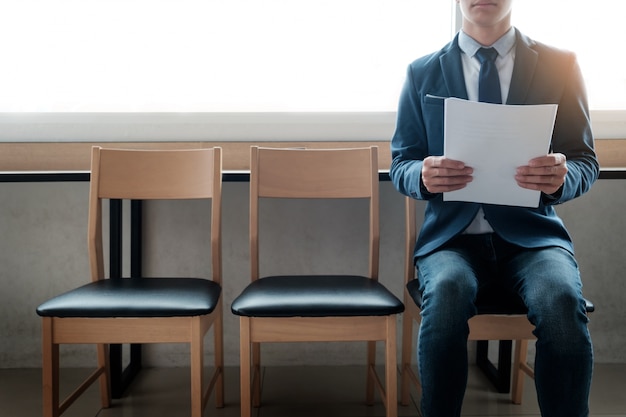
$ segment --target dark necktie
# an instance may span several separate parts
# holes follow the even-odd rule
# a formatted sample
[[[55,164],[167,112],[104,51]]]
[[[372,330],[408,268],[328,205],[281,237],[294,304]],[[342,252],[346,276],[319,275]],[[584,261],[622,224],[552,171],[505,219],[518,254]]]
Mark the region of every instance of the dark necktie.
[[[476,52],[476,56],[481,64],[479,76],[479,101],[500,104],[502,103],[502,98],[498,73],[495,63],[495,60],[498,55],[497,51],[493,48],[481,48]]]

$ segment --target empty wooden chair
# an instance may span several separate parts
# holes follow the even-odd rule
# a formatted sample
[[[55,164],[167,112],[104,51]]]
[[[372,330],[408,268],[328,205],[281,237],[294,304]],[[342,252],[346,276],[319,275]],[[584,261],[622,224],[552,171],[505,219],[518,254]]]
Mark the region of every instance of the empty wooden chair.
[[[43,319],[43,404],[45,417],[58,417],[93,383],[99,380],[102,408],[110,407],[108,345],[122,343],[186,343],[190,344],[191,392],[191,417],[201,417],[209,396],[214,391],[217,407],[223,406],[223,358],[221,276],[221,148],[190,150],[123,150],[94,147],[92,153],[89,206],[88,235],[88,246],[91,271],[91,282],[46,301],[38,307],[37,312]],[[210,237],[211,247],[207,254],[212,262],[206,278],[173,277],[157,278],[136,277],[117,279],[106,279],[103,259],[102,204],[103,199],[120,199],[143,200],[210,199]],[[63,401],[59,400],[59,347],[63,344],[97,344],[98,367],[78,388]],[[214,350],[215,360],[212,378],[207,385],[203,379],[203,339],[212,326],[214,333]]]
[[[241,413],[242,417],[250,417],[252,401],[256,407],[260,405],[260,343],[277,342],[366,341],[368,346],[367,367],[366,401],[371,404],[374,400],[375,387],[379,388],[389,417],[397,416],[396,316],[404,310],[403,303],[378,281],[379,261],[379,185],[376,147],[366,148],[324,150],[316,149],[274,149],[253,147],[251,151],[250,229],[251,282],[232,303],[231,311],[240,317]],[[369,238],[363,243],[368,252],[368,264],[363,266],[366,275],[357,272],[353,275],[308,275],[304,273],[296,275],[266,276],[259,271],[259,200],[268,198],[297,199],[328,198],[366,199],[369,203],[368,223],[363,226],[369,230]],[[383,341],[385,348],[385,373],[384,384],[375,372],[375,341]],[[294,242],[304,237],[293,235]],[[318,256],[314,252],[302,256]]]

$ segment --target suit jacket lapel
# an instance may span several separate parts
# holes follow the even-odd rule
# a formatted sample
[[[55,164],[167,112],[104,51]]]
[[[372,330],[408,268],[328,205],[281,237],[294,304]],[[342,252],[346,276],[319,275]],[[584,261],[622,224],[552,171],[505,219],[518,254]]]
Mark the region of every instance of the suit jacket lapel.
[[[522,34],[516,29],[517,40],[515,61],[509,93],[507,99],[507,104],[525,104],[527,95],[533,78],[538,58],[538,54],[532,47],[534,42]],[[440,64],[444,80],[450,97],[455,97],[463,99],[468,99],[463,72],[463,67],[461,57],[461,52],[458,46],[458,33],[454,40],[445,48],[440,57]]]
[[[538,55],[536,51],[532,49],[533,41],[523,35],[516,29],[517,39],[515,55],[515,61],[509,93],[507,99],[507,104],[525,104],[530,85],[533,78],[538,59]]]
[[[444,81],[448,90],[449,96],[464,99],[468,99],[468,97],[463,74],[464,75],[461,57],[461,52],[458,46],[458,34],[446,48],[440,57],[440,64],[443,75]]]

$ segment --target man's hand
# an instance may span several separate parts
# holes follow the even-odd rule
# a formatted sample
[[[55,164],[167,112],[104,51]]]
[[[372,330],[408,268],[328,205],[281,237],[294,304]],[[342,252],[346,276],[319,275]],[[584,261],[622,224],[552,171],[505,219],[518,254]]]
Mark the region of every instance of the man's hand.
[[[535,158],[529,161],[528,165],[517,168],[515,179],[520,187],[533,190],[538,190],[548,195],[553,194],[564,184],[568,170],[565,155],[558,153],[553,153],[545,156]]]
[[[465,166],[464,162],[448,159],[443,156],[430,156],[424,159],[422,166],[422,182],[429,193],[440,193],[458,190],[464,188],[473,178],[472,176],[473,168]]]

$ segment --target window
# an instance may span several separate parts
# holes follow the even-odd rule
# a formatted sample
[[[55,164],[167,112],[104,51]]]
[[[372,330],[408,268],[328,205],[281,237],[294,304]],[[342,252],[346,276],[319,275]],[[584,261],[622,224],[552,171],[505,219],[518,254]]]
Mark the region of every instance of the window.
[[[398,97],[409,62],[444,45],[455,32],[456,1],[373,0],[0,0],[0,38],[2,42],[3,67],[0,77],[0,141],[83,140],[265,140],[274,139],[379,140],[389,138],[393,130]],[[521,0],[514,3],[514,24],[534,39],[576,51],[588,86],[594,126],[598,137],[626,137],[626,73],[621,55],[607,51],[621,51],[620,0],[596,0],[592,3],[577,0]]]
[[[411,60],[440,46],[450,38],[452,2],[441,1],[425,3],[413,0],[22,0],[0,0],[0,38],[12,41],[3,43],[3,69],[0,81],[0,112],[167,112],[394,111],[406,68]]]

